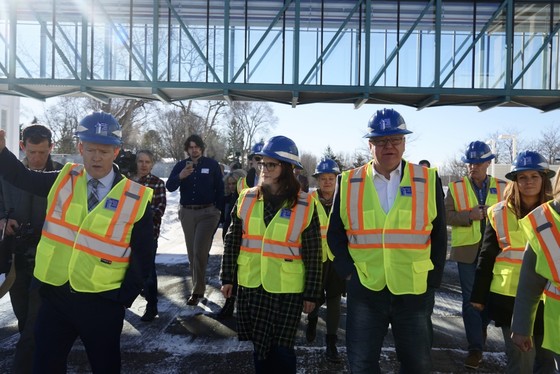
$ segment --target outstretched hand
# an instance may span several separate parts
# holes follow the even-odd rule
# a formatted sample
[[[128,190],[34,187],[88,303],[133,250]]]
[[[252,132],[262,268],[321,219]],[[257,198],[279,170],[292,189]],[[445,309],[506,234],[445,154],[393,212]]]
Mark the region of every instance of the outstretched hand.
[[[6,140],[5,138],[6,134],[5,130],[0,130],[0,153],[6,146]]]

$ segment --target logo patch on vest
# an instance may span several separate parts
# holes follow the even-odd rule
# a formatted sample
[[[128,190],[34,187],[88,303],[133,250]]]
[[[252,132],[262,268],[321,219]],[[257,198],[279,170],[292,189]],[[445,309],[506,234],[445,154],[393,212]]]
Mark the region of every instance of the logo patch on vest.
[[[102,258],[101,257],[100,262],[110,265],[112,264],[112,261],[107,259]]]
[[[492,194],[497,194],[497,188],[493,187],[491,188],[489,188],[489,193]]]
[[[404,187],[400,187],[401,196],[412,196],[412,190],[411,186],[402,186]]]
[[[105,209],[111,210],[115,211],[116,210],[118,206],[119,200],[118,200],[111,198],[107,198],[105,204]]]
[[[280,217],[283,218],[288,218],[288,220],[291,216],[291,210],[286,208],[284,208],[281,210]]]

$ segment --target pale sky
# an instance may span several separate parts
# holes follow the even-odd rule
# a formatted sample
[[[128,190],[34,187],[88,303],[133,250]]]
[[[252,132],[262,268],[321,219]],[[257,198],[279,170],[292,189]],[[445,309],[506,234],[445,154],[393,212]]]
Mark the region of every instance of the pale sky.
[[[414,134],[408,135],[405,158],[413,163],[426,158],[435,166],[441,166],[446,162],[461,155],[468,143],[475,140],[486,141],[494,133],[507,134],[514,131],[518,133],[518,143],[541,137],[541,133],[552,126],[560,126],[560,110],[543,113],[533,108],[496,108],[481,112],[475,107],[448,107],[428,108],[418,111],[411,107],[396,105],[364,105],[359,109],[355,110],[352,104],[310,104],[297,106],[294,110],[291,106],[271,103],[275,114],[278,118],[278,125],[269,133],[269,137],[276,135],[284,135],[294,140],[300,151],[310,153],[320,157],[329,144],[334,152],[352,155],[356,149],[367,149],[367,140],[361,137],[366,133],[368,120],[376,111],[385,107],[395,109],[404,117],[408,128]],[[20,122],[27,123],[36,115],[42,116],[44,103],[31,99],[22,99]]]
[[[414,133],[407,136],[406,159],[412,162],[428,159],[435,166],[442,166],[445,162],[461,155],[469,143],[475,140],[486,141],[495,133],[506,134],[517,130],[519,143],[541,137],[541,132],[552,126],[560,126],[560,110],[543,113],[533,108],[496,108],[481,112],[475,107],[451,107],[427,108],[419,111],[411,107],[396,105],[364,105],[359,109],[354,109],[352,105],[342,104],[323,104],[301,105],[294,109],[289,106],[273,104],[274,110],[279,120],[278,126],[273,130],[271,135],[284,135],[293,139],[300,150],[318,155],[323,153],[328,144],[334,152],[353,154],[355,149],[367,147],[367,140],[361,137],[366,133],[368,120],[376,111],[385,107],[397,110],[404,118],[408,128]]]

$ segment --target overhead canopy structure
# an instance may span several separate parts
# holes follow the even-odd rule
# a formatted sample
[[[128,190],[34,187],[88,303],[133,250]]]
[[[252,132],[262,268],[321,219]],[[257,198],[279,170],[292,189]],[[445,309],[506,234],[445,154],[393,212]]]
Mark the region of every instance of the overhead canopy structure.
[[[172,101],[197,99],[214,100],[261,100],[296,105],[311,103],[353,103],[357,108],[366,103],[401,104],[421,109],[429,106],[460,105],[478,106],[482,110],[498,106],[527,106],[547,111],[560,107],[560,37],[560,5],[553,1],[476,1],[285,0],[3,0],[0,5],[0,94],[30,97],[41,100],[64,95],[86,95],[102,101],[117,97]]]

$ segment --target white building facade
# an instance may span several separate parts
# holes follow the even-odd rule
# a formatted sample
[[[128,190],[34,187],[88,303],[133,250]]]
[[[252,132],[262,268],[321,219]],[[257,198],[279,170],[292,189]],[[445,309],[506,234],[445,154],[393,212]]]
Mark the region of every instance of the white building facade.
[[[18,156],[19,152],[19,129],[20,107],[20,98],[15,96],[0,95],[0,129],[6,130],[6,144],[9,150]]]

